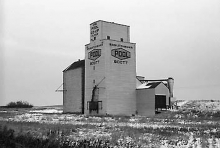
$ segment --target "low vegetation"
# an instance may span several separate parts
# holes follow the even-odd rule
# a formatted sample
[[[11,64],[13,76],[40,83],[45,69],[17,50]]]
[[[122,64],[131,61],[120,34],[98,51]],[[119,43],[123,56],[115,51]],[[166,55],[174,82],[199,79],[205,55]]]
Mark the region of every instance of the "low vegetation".
[[[8,129],[7,126],[2,127],[0,124],[0,147],[3,148],[31,147],[32,148],[70,148],[68,147],[81,148],[93,147],[100,148],[106,148],[109,146],[109,142],[105,140],[106,141],[100,140],[79,140],[76,142],[70,141],[63,136],[65,135],[61,135],[61,136],[58,140],[57,137],[60,137],[58,136],[56,131],[52,131],[48,132],[47,137],[45,138],[34,137],[31,133],[26,133],[18,134],[16,137],[14,133],[15,131],[11,129]]]
[[[138,116],[129,117],[117,116],[93,116],[70,114],[61,114],[62,109],[57,107],[52,109],[51,107],[37,108],[17,110],[17,109],[0,109],[0,147],[43,147],[47,148],[52,147],[67,148],[107,148],[122,148],[126,147],[139,148],[164,147],[162,148],[171,147],[187,148],[190,147],[220,147],[220,137],[219,110],[213,110],[214,106],[209,110],[201,110],[201,101],[198,110],[195,102],[190,106],[191,103],[185,104],[186,107],[182,106],[177,110],[172,110],[164,111],[160,114],[157,114],[155,117],[149,118]]]
[[[26,101],[18,101],[16,102],[11,102],[6,105],[7,108],[31,108],[34,106]]]

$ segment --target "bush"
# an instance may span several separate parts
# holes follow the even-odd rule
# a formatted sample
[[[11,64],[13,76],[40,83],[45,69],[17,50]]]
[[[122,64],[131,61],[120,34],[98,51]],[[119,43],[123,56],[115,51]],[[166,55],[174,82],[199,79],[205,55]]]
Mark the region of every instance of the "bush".
[[[18,101],[16,102],[11,102],[6,105],[6,107],[11,108],[31,108],[34,106],[25,101]]]

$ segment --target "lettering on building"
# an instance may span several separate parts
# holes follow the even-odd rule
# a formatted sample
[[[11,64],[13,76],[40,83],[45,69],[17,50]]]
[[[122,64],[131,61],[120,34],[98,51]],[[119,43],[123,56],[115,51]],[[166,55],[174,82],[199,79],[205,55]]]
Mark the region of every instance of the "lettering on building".
[[[95,65],[99,63],[99,60],[95,61],[90,62],[90,65]]]
[[[124,48],[128,48],[133,49],[133,47],[131,46],[123,45],[119,44],[109,43],[110,46],[120,47]]]
[[[95,61],[97,59],[101,56],[101,49],[94,49],[88,53],[88,59]]]
[[[90,50],[94,48],[99,48],[97,47],[103,46],[103,42],[100,43],[102,44],[95,45],[90,47],[89,48],[87,44],[86,49],[89,50]]]
[[[114,60],[114,63],[121,64],[128,64],[128,61],[116,60]]]
[[[91,25],[90,31],[92,32],[90,32],[91,40],[92,41],[93,41],[97,38],[95,37],[98,36],[99,32],[99,28],[97,24],[97,22],[96,22],[92,24]]]
[[[128,51],[122,48],[116,48],[118,49],[113,49],[111,50],[111,54],[112,56],[121,60],[127,59],[131,57],[131,53]]]

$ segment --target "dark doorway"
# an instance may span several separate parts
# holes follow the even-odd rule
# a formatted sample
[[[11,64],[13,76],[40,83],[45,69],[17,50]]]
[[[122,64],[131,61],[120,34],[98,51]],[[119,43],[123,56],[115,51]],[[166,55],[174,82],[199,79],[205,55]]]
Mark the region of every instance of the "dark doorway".
[[[160,107],[161,111],[162,109],[166,109],[166,96],[164,95],[155,95],[155,108],[157,111]]]

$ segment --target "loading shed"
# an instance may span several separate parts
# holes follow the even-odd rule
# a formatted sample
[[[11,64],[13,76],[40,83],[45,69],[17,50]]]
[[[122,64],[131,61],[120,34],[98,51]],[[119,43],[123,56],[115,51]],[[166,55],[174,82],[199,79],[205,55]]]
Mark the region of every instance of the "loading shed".
[[[137,114],[143,115],[146,116],[154,115],[156,110],[157,112],[158,110],[159,109],[166,109],[168,108],[170,104],[169,97],[169,90],[167,86],[162,82],[153,82],[151,83],[144,83],[137,88],[137,105],[136,103],[137,109]]]

